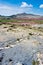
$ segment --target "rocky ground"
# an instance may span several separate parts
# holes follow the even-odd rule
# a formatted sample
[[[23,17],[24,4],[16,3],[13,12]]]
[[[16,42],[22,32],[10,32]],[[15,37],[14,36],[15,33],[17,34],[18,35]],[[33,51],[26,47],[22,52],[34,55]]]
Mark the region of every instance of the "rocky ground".
[[[42,63],[43,65],[43,30],[42,32],[43,29],[40,30],[39,31],[37,26],[34,27],[34,25],[29,27],[30,26],[15,26],[13,25],[14,26],[10,25],[5,24],[7,25],[3,24],[4,25],[0,25],[0,65],[32,65],[32,61],[35,60],[35,61],[39,59],[40,59],[39,62],[40,62],[41,59]],[[40,57],[38,57],[39,55],[37,54],[40,54]],[[42,59],[39,58],[41,57]],[[42,57],[41,55],[42,53]],[[39,27],[40,27],[40,26],[39,25]],[[43,28],[43,27],[42,26],[42,28]],[[40,65],[41,65],[42,64],[40,64]]]

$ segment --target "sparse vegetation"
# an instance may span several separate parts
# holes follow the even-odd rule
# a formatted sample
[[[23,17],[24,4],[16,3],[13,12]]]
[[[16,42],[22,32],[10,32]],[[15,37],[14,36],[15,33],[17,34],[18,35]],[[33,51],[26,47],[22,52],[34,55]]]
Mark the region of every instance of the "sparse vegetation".
[[[4,56],[0,57],[0,62],[2,62],[3,58],[3,57]]]
[[[18,39],[17,37],[17,41],[20,41],[19,37]]]
[[[0,23],[5,24],[9,24],[13,23],[11,24],[18,23],[22,23],[20,22],[25,23],[26,23],[26,26],[28,26],[28,24],[43,24],[43,20],[38,20],[40,19],[37,20],[33,19],[35,20],[29,19],[31,20],[27,19],[25,19],[19,18],[21,19],[15,18],[16,19],[7,18],[6,20],[6,16],[3,20],[3,18],[0,19]],[[20,24],[23,26],[24,26],[24,24]]]
[[[39,61],[37,61],[33,60],[32,63],[32,65],[39,65]]]
[[[28,34],[32,36],[34,34],[30,33]]]
[[[36,63],[34,59],[32,62],[32,65],[36,65],[34,64]]]
[[[6,28],[8,27],[3,27]]]
[[[9,59],[9,62],[13,61],[11,60],[13,59]]]

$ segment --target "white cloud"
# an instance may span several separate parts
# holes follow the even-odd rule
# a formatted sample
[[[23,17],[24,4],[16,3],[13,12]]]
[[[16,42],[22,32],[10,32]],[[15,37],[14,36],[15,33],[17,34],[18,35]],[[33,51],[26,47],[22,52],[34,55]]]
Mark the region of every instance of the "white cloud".
[[[22,2],[21,7],[28,7],[28,4],[26,2]]]
[[[6,16],[16,14],[20,12],[22,12],[22,10],[21,9],[17,7],[13,7],[6,5],[0,5],[0,15],[6,15],[4,16],[8,15]]]
[[[42,4],[38,7],[43,8],[43,4]]]
[[[0,5],[0,9],[10,9],[10,7],[3,5],[1,7]]]
[[[14,6],[14,7],[8,5],[3,5],[3,4],[0,5],[0,15],[5,15],[5,16],[14,15],[14,14],[23,13],[23,12],[30,12],[32,8],[28,8],[28,7],[32,7],[31,3],[30,6],[29,5],[27,5],[28,7],[26,7],[26,2],[25,5],[23,9],[22,7],[19,6],[19,7],[16,7]],[[26,8],[25,8],[26,7]]]
[[[25,8],[23,7],[29,7],[30,8],[34,6],[31,4],[27,4],[26,2],[22,2],[21,7]]]
[[[31,4],[30,3],[28,7],[30,7],[30,8],[34,6]]]

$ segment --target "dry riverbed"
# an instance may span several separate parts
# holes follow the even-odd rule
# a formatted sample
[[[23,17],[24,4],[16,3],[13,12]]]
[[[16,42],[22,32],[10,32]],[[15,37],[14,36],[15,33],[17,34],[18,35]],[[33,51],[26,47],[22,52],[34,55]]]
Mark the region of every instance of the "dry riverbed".
[[[34,26],[17,26],[11,25],[5,24],[7,25],[3,24],[1,25],[0,26],[0,65],[23,65],[21,64],[26,65],[32,65],[32,61],[35,60],[36,62],[36,60],[40,59],[41,60],[38,56],[38,54],[43,54],[43,31],[38,30],[38,28],[36,25],[34,29]],[[42,30],[42,29],[41,28],[41,30]],[[42,58],[43,60],[43,57]],[[37,59],[37,58],[38,58],[39,59]],[[39,62],[40,62],[40,61],[39,60]],[[43,62],[43,61],[42,60],[42,62]]]

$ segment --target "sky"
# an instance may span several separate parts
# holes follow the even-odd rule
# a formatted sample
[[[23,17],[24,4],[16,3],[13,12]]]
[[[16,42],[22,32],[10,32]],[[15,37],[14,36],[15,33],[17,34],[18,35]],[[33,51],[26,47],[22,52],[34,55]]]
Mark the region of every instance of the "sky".
[[[42,15],[43,17],[43,0],[0,0],[0,15],[8,16],[17,14],[22,13],[34,14],[38,15]]]

